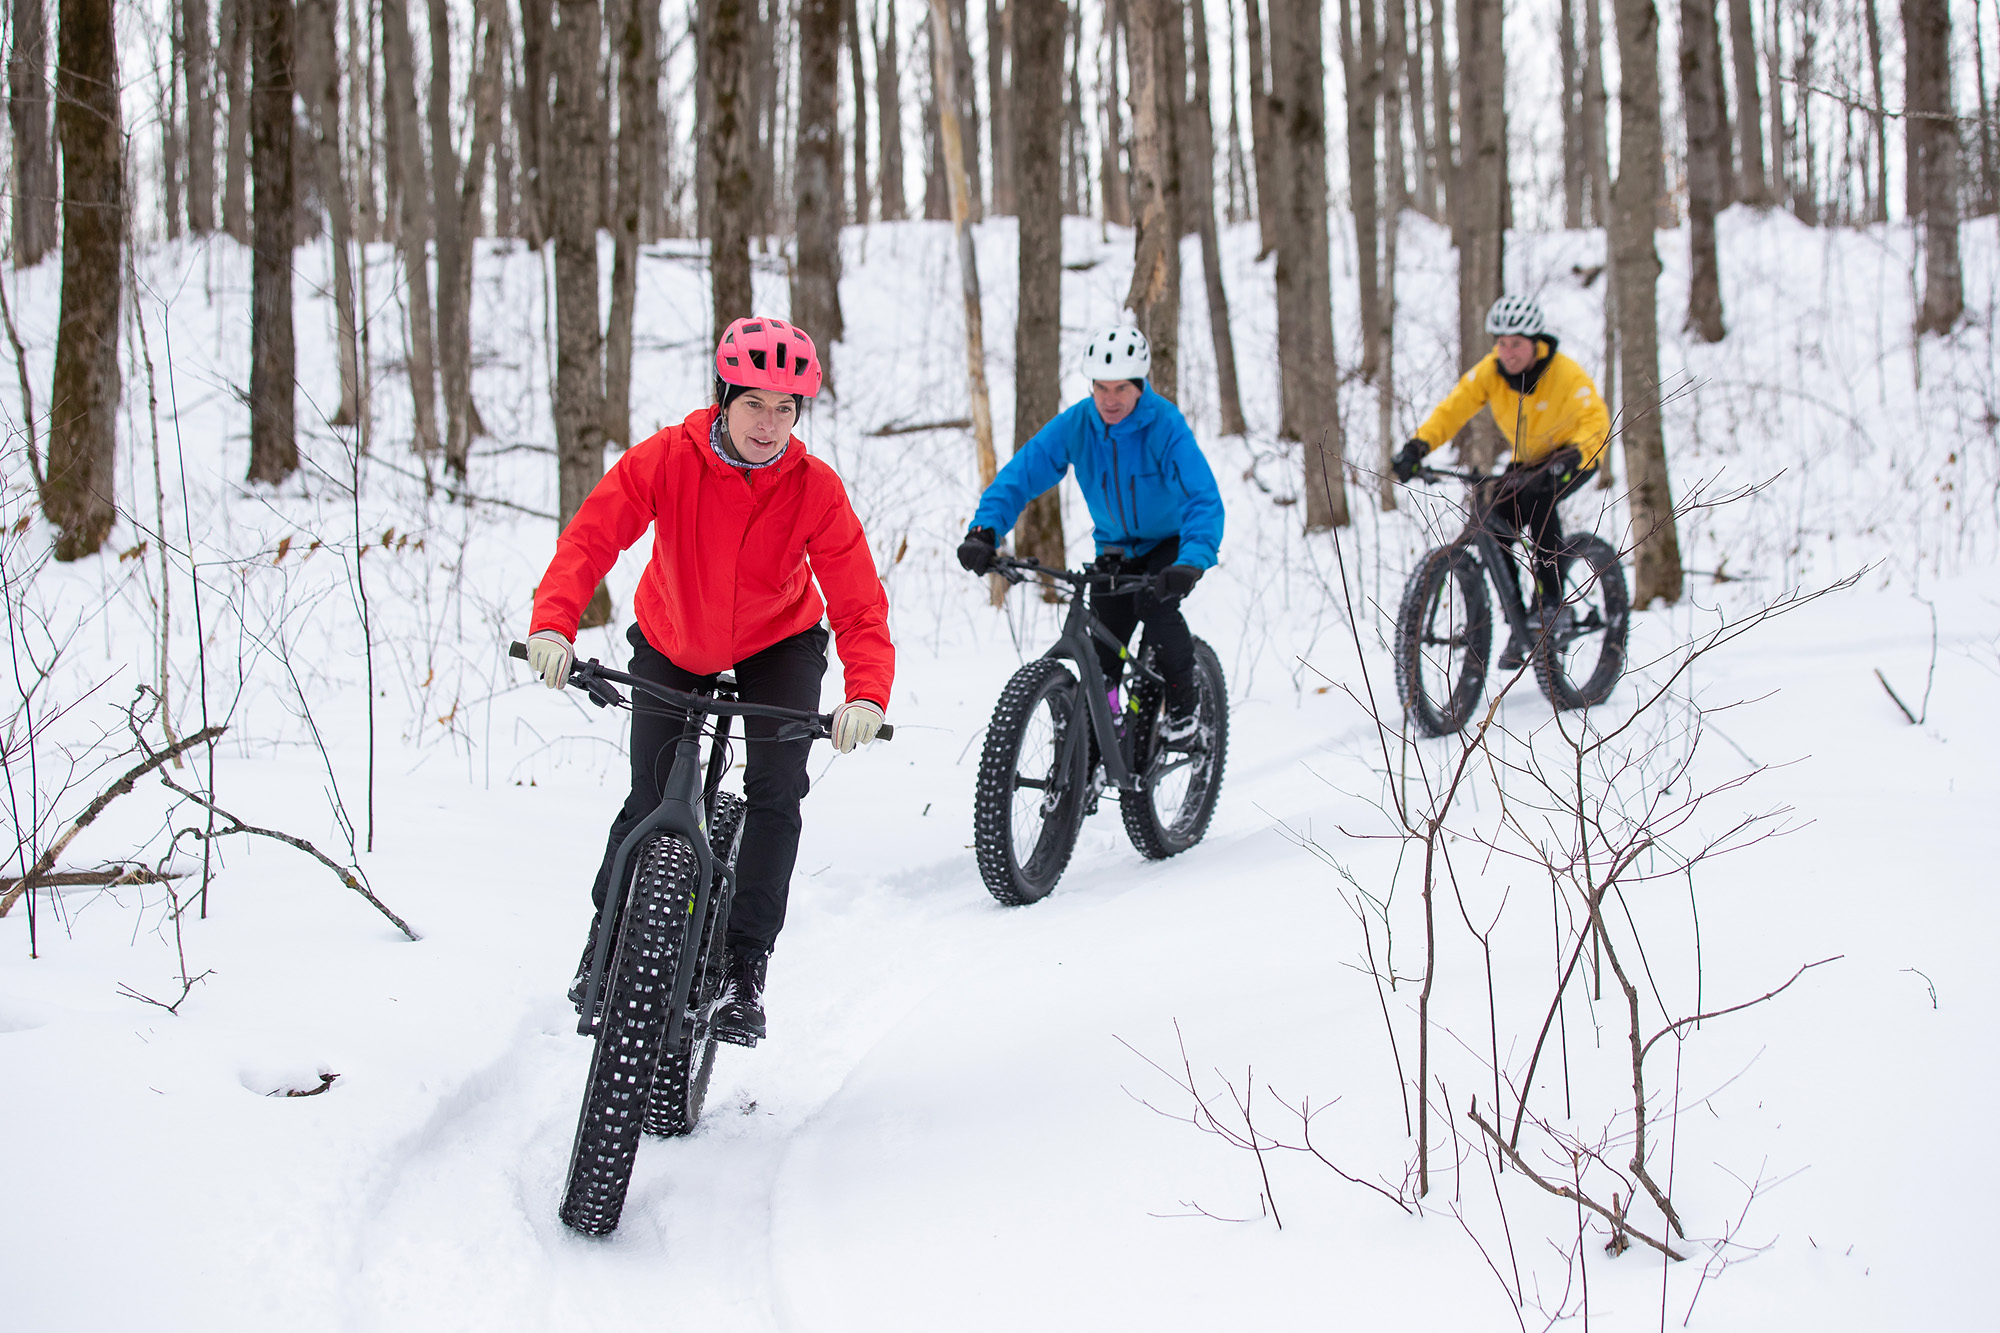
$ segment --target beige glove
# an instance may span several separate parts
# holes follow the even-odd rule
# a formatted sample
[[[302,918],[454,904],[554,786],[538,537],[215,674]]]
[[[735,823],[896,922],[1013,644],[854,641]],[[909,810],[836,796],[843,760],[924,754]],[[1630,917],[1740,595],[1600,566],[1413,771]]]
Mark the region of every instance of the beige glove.
[[[562,689],[566,683],[574,657],[572,641],[557,632],[544,630],[532,634],[526,642],[527,660],[532,670],[541,676],[549,689]]]
[[[870,702],[862,700],[845,703],[832,716],[831,738],[835,749],[842,754],[849,753],[859,746],[873,741],[884,721],[884,714],[881,708]]]

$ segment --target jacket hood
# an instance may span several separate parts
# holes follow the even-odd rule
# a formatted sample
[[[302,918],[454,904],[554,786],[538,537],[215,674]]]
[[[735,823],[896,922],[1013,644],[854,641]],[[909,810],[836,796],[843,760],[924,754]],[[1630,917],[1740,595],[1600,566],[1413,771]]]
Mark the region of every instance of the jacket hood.
[[[682,424],[690,434],[691,442],[706,465],[719,475],[738,475],[749,479],[754,486],[761,480],[783,475],[802,464],[807,453],[806,446],[795,433],[789,435],[785,450],[773,464],[757,469],[736,468],[716,455],[709,443],[716,422],[724,410],[720,405],[712,405],[690,414]]]

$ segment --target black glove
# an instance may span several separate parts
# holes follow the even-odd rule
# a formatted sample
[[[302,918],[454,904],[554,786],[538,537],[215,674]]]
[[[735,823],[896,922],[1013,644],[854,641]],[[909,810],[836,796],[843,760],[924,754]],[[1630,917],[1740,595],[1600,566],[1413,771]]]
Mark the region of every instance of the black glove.
[[[957,549],[957,557],[963,568],[976,575],[984,575],[990,571],[997,555],[997,536],[993,529],[985,527],[974,527],[969,530],[966,537]]]
[[[1179,597],[1188,594],[1205,573],[1204,569],[1186,564],[1176,563],[1165,568],[1158,576],[1162,594],[1166,596]]]
[[[1546,462],[1545,467],[1558,488],[1569,485],[1584,470],[1582,456],[1579,450],[1572,446],[1565,446],[1554,453]]]
[[[1422,440],[1413,438],[1405,443],[1393,461],[1393,471],[1397,481],[1406,482],[1411,480],[1417,469],[1429,452],[1429,446]]]

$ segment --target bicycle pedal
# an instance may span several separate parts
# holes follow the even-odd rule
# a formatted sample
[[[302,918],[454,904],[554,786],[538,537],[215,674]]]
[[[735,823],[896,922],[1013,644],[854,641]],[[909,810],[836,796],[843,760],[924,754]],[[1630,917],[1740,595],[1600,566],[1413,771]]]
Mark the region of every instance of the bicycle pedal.
[[[760,1039],[753,1035],[735,1030],[716,1028],[711,1032],[715,1040],[727,1044],[753,1049],[758,1044]]]

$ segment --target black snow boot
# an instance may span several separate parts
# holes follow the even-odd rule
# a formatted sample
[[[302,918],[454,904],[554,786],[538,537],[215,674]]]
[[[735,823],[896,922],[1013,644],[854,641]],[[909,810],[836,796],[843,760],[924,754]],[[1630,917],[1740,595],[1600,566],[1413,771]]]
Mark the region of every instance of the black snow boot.
[[[567,998],[580,1016],[582,1015],[594,950],[598,917],[594,917],[572,984],[567,993]],[[603,1012],[604,994],[609,988],[610,977],[607,973],[592,1020],[601,1019]]]
[[[1502,671],[1514,671],[1524,666],[1527,658],[1528,642],[1521,635],[1510,628],[1508,638],[1497,661],[1497,668]]]
[[[756,943],[731,941],[728,948],[723,987],[712,1024],[713,1035],[720,1041],[743,1046],[754,1046],[766,1036],[766,1017],[762,1005],[769,951]]]

